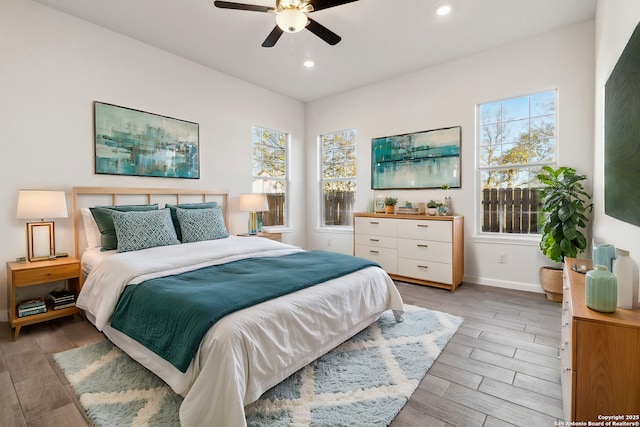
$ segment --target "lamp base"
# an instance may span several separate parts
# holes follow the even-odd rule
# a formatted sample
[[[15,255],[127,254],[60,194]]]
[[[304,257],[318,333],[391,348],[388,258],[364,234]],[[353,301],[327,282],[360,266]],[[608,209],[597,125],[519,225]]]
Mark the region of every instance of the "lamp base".
[[[249,234],[253,235],[257,234],[258,230],[257,212],[250,212],[249,219]]]

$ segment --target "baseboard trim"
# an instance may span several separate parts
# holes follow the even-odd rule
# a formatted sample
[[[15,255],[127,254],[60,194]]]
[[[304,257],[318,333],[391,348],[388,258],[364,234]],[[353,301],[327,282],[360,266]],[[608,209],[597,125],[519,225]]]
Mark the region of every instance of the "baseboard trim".
[[[508,281],[485,278],[464,275],[463,282],[471,283],[481,285],[491,286],[501,288],[519,290],[537,293],[545,293],[539,283],[533,284],[529,283]]]

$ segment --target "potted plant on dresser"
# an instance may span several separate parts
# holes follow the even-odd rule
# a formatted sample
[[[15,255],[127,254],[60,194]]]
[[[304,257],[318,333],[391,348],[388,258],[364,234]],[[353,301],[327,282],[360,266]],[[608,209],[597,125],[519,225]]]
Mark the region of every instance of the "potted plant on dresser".
[[[579,251],[584,251],[587,246],[587,239],[583,232],[587,227],[589,220],[587,213],[592,211],[591,197],[584,189],[581,182],[587,179],[585,175],[576,174],[575,169],[568,167],[561,167],[554,169],[549,166],[544,166],[538,178],[543,185],[540,192],[541,196],[540,200],[542,214],[540,226],[541,239],[540,247],[546,258],[562,264],[565,256],[575,258]],[[562,268],[545,266],[540,269],[541,284],[549,300],[558,302],[562,300]]]
[[[385,209],[385,213],[390,214],[391,214],[395,213],[395,205],[397,204],[398,200],[397,198],[393,197],[385,197],[384,199]]]

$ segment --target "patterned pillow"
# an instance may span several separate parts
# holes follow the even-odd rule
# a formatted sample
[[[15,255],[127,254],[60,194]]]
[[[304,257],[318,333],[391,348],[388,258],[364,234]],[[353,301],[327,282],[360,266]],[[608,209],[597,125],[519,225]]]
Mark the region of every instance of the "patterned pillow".
[[[228,233],[225,224],[221,208],[219,207],[208,209],[187,209],[177,208],[177,215],[182,233],[182,242],[184,243],[224,238],[228,237]]]
[[[175,245],[180,243],[177,238],[168,209],[152,211],[136,211],[124,212],[114,211],[112,214],[113,222],[118,240],[117,245],[118,252],[123,252],[134,251],[158,246]]]
[[[116,249],[118,245],[117,238],[112,218],[112,213],[115,211],[119,211],[123,212],[128,211],[143,211],[158,210],[158,204],[144,205],[131,205],[105,206],[93,207],[89,208],[101,233],[101,250],[106,251]]]
[[[215,208],[220,206],[217,202],[204,202],[202,203],[187,203],[174,205],[170,204],[166,204],[165,207],[169,209],[171,213],[171,217],[176,231],[177,237],[181,242],[183,240],[180,225],[177,216],[177,208],[188,209],[202,209]]]

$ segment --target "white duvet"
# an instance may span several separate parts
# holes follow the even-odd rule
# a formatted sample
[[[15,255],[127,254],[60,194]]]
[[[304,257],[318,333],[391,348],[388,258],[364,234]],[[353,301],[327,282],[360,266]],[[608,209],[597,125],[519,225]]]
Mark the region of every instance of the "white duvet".
[[[279,256],[300,251],[297,247],[265,239],[232,236],[225,239],[161,247],[111,255],[97,263],[87,278],[76,304],[85,311],[88,318],[116,344],[131,356],[159,376],[177,392],[185,397],[180,409],[181,426],[246,426],[244,406],[258,399],[260,395],[296,371],[333,348],[370,324],[385,310],[393,309],[399,319],[403,309],[402,300],[393,282],[381,268],[371,267],[228,315],[215,324],[205,336],[195,357],[185,374],[164,360],[110,326],[109,322],[121,292],[127,284],[240,259],[259,256]]]

